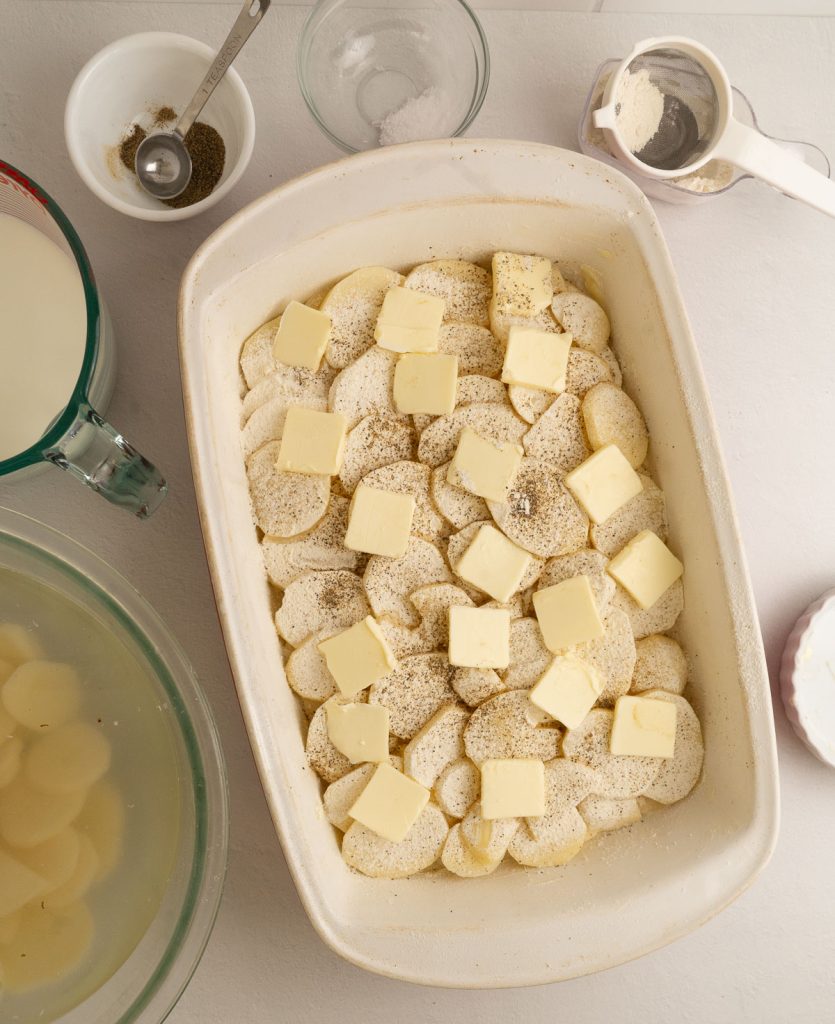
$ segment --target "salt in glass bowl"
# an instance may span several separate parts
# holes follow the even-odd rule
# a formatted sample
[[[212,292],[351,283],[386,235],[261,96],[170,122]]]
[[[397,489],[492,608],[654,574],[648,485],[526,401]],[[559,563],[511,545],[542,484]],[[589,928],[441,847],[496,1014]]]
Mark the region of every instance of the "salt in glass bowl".
[[[366,0],[319,0],[304,26],[297,51],[297,71],[302,94],[316,122],[331,141],[349,153],[387,144],[461,135],[477,116],[487,92],[490,60],[487,40],[477,17],[464,0],[392,0],[369,5]]]

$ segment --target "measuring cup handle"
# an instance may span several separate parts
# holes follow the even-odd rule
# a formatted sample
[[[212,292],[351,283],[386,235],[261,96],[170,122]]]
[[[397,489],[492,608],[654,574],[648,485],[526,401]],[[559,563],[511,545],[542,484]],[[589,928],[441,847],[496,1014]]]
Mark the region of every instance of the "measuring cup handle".
[[[715,158],[732,163],[749,172],[788,195],[802,201],[835,218],[835,182],[811,167],[753,128],[733,120],[728,125],[715,154]]]
[[[155,511],[167,493],[167,484],[157,469],[140,454],[124,437],[87,405],[83,405],[68,431],[54,447],[43,452],[44,458],[79,479],[112,503],[133,512],[139,518],[147,518]]]

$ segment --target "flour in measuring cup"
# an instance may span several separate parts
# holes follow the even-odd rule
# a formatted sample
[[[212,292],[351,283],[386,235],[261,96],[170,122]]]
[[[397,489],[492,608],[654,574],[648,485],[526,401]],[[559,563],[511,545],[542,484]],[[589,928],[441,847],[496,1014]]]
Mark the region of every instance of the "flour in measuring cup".
[[[658,130],[664,110],[664,95],[651,80],[649,70],[643,69],[635,73],[625,71],[618,86],[616,119],[618,130],[630,152],[639,153],[655,135]]]

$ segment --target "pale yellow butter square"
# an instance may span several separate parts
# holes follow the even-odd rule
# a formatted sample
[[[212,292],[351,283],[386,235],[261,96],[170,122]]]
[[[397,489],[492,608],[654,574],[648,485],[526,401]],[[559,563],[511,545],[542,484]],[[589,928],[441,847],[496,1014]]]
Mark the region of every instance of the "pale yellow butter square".
[[[640,478],[624,455],[616,445],[610,444],[596,451],[579,466],[565,476],[565,484],[595,524],[603,523],[629,500],[641,492],[643,488]]]
[[[293,406],[288,409],[281,440],[276,467],[281,471],[302,473],[312,475],[334,475],[339,472],[343,460],[348,421],[341,414],[316,411],[298,406]]]
[[[597,701],[605,685],[604,678],[594,666],[580,658],[567,654],[556,657],[529,693],[531,702],[569,729],[577,728]]]
[[[555,334],[541,330],[514,325],[510,327],[501,380],[506,382],[556,393],[564,392],[569,352],[573,338],[569,333]]]
[[[389,711],[385,706],[360,703],[344,704],[328,701],[325,706],[328,736],[333,746],[353,764],[387,761],[389,756]]]
[[[480,529],[454,568],[459,576],[480,589],[499,602],[506,603],[519,587],[532,559],[530,554],[511,541],[491,524],[485,524]]]
[[[533,593],[533,604],[545,644],[552,652],[557,653],[582,642],[600,637],[605,633],[588,578],[582,574]]]
[[[649,609],[683,573],[685,567],[654,532],[645,529],[633,538],[608,564],[608,573],[622,585],[642,608]]]
[[[381,763],[360,795],[348,812],[349,816],[380,836],[392,842],[399,842],[404,839],[428,802],[431,793],[427,788],[385,763]]]
[[[509,664],[510,614],[506,609],[491,609],[454,606],[449,609],[449,633],[448,656],[451,665],[463,667],[492,668],[498,669],[507,668]]]
[[[544,764],[540,759],[488,759],[481,765],[481,817],[486,820],[513,817],[532,817],[544,815],[546,805]]]
[[[469,427],[464,427],[461,432],[455,454],[447,472],[447,481],[476,495],[498,502],[506,502],[508,489],[519,467],[523,454],[522,448],[510,442],[498,442],[482,437]]]
[[[443,299],[401,287],[394,287],[386,293],[375,328],[374,338],[380,347],[397,352],[436,352],[438,348],[440,328],[445,310],[445,303]]]
[[[333,677],[341,694],[348,697],[352,697],[379,680],[397,667],[397,661],[375,618],[369,616],[348,629],[318,643],[318,649],[325,659],[328,670]]]
[[[677,706],[672,702],[637,696],[622,696],[616,701],[610,741],[610,753],[618,755],[670,758],[674,756],[677,718]]]
[[[407,414],[447,415],[455,409],[458,378],[458,358],[454,355],[431,353],[408,353],[400,356],[395,369],[393,392],[394,402],[399,412]]]
[[[329,341],[331,330],[331,319],[328,315],[294,300],[290,302],[282,315],[277,333],[273,343],[273,353],[276,360],[283,364],[307,368],[313,371],[318,370]]]
[[[348,549],[395,558],[402,557],[407,549],[415,507],[415,496],[390,492],[360,484],[355,490],[350,506],[348,527],[344,543]]]
[[[496,252],[492,260],[493,284],[493,296],[491,300],[491,311],[513,316],[532,317],[541,312],[551,303],[553,296],[551,260],[543,257],[505,252]]]

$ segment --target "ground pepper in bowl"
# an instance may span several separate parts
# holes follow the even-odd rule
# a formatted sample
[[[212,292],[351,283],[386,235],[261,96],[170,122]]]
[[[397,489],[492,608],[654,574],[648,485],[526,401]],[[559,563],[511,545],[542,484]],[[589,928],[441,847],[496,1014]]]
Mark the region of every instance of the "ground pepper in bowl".
[[[172,199],[162,200],[169,207],[178,209],[190,206],[206,198],[214,190],[222,175],[225,162],[225,145],[218,131],[206,123],[197,121],[185,136],[185,145],[192,159],[192,176],[184,192]],[[136,122],[124,136],[118,147],[119,157],[125,167],[135,174],[135,156],[139,145],[146,138],[147,132]],[[174,120],[177,116],[171,107],[161,107],[154,115],[154,125],[161,126]]]

